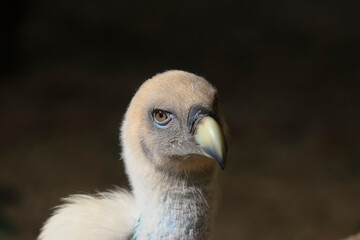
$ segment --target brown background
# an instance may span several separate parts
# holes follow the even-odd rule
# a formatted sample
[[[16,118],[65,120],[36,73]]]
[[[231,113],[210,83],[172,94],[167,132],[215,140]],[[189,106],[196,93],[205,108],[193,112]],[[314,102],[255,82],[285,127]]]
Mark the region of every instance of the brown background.
[[[354,2],[306,1],[203,1],[120,1],[4,0],[0,5],[0,225],[0,240],[26,240],[35,239],[43,222],[49,217],[52,207],[60,203],[60,198],[75,193],[103,191],[115,185],[128,186],[119,157],[118,129],[127,105],[139,85],[154,74],[169,69],[182,69],[202,75],[219,88],[221,103],[231,131],[228,165],[222,176],[222,202],[214,234],[217,239],[337,239],[360,231],[360,100],[358,83],[360,75],[360,40],[358,8]]]

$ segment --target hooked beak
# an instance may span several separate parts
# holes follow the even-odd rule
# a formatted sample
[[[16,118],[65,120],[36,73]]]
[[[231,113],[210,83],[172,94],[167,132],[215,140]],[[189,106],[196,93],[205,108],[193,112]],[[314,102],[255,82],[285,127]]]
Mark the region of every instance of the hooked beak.
[[[216,160],[220,166],[223,171],[226,163],[227,145],[225,137],[222,129],[216,120],[210,116],[203,116],[200,120],[196,126],[194,133],[195,141],[201,146],[203,150],[205,155]]]

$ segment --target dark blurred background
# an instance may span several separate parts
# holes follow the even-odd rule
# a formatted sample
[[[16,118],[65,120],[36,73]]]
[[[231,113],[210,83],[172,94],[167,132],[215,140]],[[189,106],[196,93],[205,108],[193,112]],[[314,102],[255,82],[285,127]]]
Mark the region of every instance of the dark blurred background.
[[[51,208],[60,203],[60,198],[75,193],[103,191],[116,185],[128,187],[119,155],[118,131],[122,117],[132,96],[143,81],[155,74],[170,69],[183,69],[203,76],[219,88],[222,107],[231,131],[229,159],[221,180],[222,200],[214,234],[216,239],[338,239],[360,231],[360,97],[358,83],[360,79],[360,50],[359,7],[353,2],[307,0],[289,1],[116,1],[84,0],[74,1],[52,0],[1,0],[0,8],[0,240],[26,240],[35,239],[43,222],[50,216]]]

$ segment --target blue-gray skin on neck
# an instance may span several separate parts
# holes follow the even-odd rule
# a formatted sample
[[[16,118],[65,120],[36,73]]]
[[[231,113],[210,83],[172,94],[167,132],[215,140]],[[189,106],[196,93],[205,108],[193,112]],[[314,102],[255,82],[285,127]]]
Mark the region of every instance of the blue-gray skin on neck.
[[[187,182],[184,186],[184,182],[174,186],[163,194],[161,198],[163,208],[160,211],[159,218],[155,220],[157,226],[145,235],[145,239],[157,240],[158,239],[172,239],[191,240],[206,239],[209,233],[209,221],[210,209],[208,204],[211,200],[208,188],[211,181],[202,179],[203,180],[196,179],[198,180]],[[138,240],[142,236],[141,238],[144,238],[143,232],[146,213],[142,213],[136,223],[134,232],[130,240]]]

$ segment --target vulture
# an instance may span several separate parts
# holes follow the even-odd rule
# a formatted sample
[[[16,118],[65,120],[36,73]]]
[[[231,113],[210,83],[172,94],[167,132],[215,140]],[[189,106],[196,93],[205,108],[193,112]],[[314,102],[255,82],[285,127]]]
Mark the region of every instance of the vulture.
[[[122,149],[122,157],[131,187],[131,191],[118,188],[114,190],[93,195],[73,195],[64,199],[64,203],[56,208],[53,214],[45,223],[37,240],[119,240],[172,239],[195,240],[211,239],[211,232],[217,205],[217,177],[221,169],[225,167],[227,154],[226,127],[224,120],[218,109],[217,90],[205,79],[192,73],[176,70],[172,70],[156,75],[143,83],[130,102],[122,123],[120,138]]]

